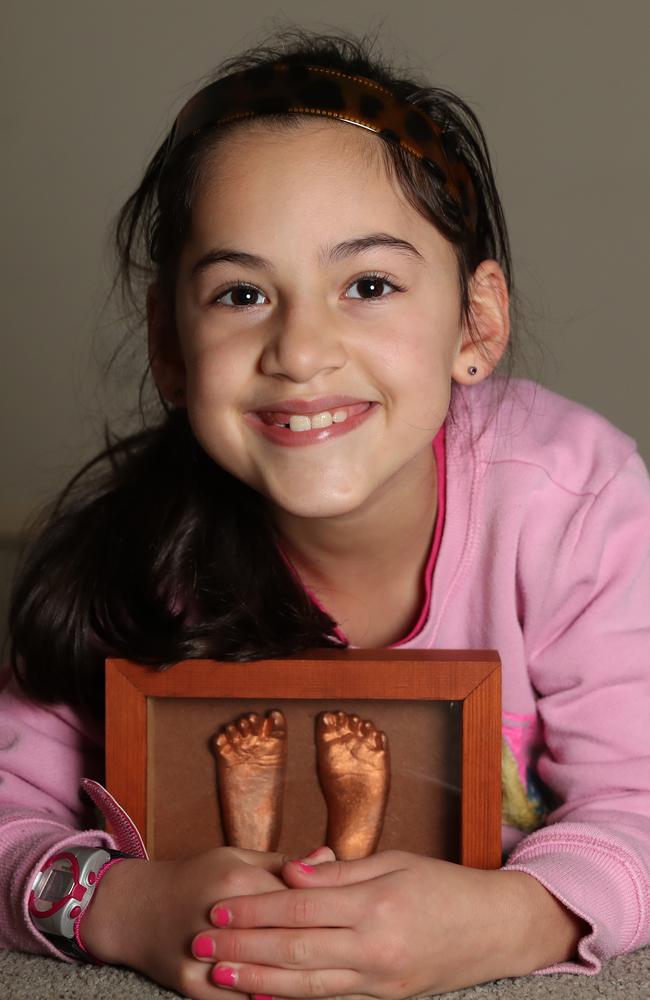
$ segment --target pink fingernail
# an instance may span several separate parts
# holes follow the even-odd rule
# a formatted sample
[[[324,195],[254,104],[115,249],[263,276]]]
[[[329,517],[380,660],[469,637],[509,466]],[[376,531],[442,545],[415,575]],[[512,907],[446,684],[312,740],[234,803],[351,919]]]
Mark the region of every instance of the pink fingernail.
[[[316,871],[315,867],[298,860],[293,860],[292,862],[301,872],[310,874]]]
[[[273,997],[269,995],[259,994],[253,994],[252,996],[252,1000],[273,1000]]]
[[[208,935],[201,935],[195,939],[192,945],[192,951],[194,956],[198,958],[208,958],[213,956],[214,952],[214,942]]]
[[[215,966],[212,971],[212,978],[215,983],[222,986],[234,986],[236,983],[237,977],[235,968]]]
[[[324,848],[320,847],[306,855],[307,860],[308,859],[317,857],[323,849]]]
[[[232,922],[233,917],[232,913],[229,909],[221,907],[216,907],[212,912],[211,918],[213,923],[220,927],[226,926]]]

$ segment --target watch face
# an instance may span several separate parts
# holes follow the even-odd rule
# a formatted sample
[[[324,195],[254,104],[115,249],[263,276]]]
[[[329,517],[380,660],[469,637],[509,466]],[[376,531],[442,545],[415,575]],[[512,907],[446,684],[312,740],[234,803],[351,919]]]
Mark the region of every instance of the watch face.
[[[32,915],[41,918],[49,917],[59,913],[62,919],[65,919],[65,911],[76,902],[80,902],[88,891],[88,886],[83,884],[81,867],[78,859],[72,852],[64,851],[50,859],[46,868],[40,872],[35,881],[30,897],[29,908]]]
[[[38,898],[44,901],[56,901],[68,896],[74,887],[75,883],[73,875],[69,872],[54,869],[50,869],[45,875],[45,878],[39,887]]]
[[[104,864],[111,859],[111,853],[103,849],[74,847],[62,850],[48,859],[35,878],[29,898],[28,907],[31,916],[42,933],[73,939],[75,921],[84,910],[93,894],[99,872]]]

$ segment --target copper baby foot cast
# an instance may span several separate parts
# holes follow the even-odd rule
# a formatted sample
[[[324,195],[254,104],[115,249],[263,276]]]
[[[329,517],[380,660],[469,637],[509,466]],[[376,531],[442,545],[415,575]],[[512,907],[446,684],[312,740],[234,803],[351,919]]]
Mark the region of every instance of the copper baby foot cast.
[[[335,852],[338,860],[351,860],[369,856],[376,849],[382,830],[390,784],[390,765],[388,739],[371,721],[362,721],[357,715],[340,712],[323,712],[318,716],[316,726],[316,742],[319,779],[328,808],[327,843]]]
[[[282,822],[283,797],[287,756],[287,729],[285,717],[281,711],[273,710],[264,718],[255,712],[242,716],[234,723],[226,726],[210,741],[217,760],[218,786],[223,832],[227,845],[266,852],[276,850],[279,842]]]

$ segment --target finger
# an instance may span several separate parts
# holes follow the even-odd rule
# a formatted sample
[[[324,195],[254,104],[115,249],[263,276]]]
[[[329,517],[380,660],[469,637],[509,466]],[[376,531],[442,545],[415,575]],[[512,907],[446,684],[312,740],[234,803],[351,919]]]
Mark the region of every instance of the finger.
[[[386,851],[353,861],[334,861],[315,864],[307,858],[298,860],[293,859],[283,866],[281,874],[284,882],[291,888],[345,886],[373,879],[393,871],[405,869],[406,865],[405,859],[399,851]]]
[[[229,849],[244,862],[249,865],[263,869],[279,879],[281,879],[282,870],[291,858],[285,854],[270,852],[260,852],[237,848]],[[318,847],[309,857],[308,863],[312,868],[321,863],[335,861],[335,854],[328,846]],[[257,887],[258,892],[270,891],[273,887],[263,884]],[[251,889],[245,889],[246,894],[251,894]],[[221,921],[227,923],[227,919]]]
[[[367,894],[361,886],[345,886],[344,892],[339,888],[333,888],[281,890],[253,895],[238,896],[223,900],[213,906],[210,912],[210,921],[215,927],[246,928],[265,927],[269,928],[314,927],[353,927],[360,921],[364,913],[364,900]]]
[[[237,992],[233,989],[225,990],[218,988],[211,977],[211,967],[188,960],[183,966],[180,972],[180,976],[172,982],[166,982],[164,976],[161,980],[161,984],[174,991],[173,996],[193,997],[197,1000],[249,1000],[249,994]]]
[[[196,935],[192,942],[192,955],[201,962],[211,962],[263,965],[291,970],[327,968],[331,969],[350,968],[358,963],[358,940],[355,932],[347,928],[319,928],[290,929],[281,928],[245,929],[225,929],[214,931],[203,931]]]
[[[325,969],[298,971],[281,970],[261,965],[254,965],[231,963],[218,963],[211,971],[211,981],[220,988],[231,989],[244,993],[262,995],[267,997],[302,998],[312,998],[341,997],[359,991],[360,975],[352,970],[340,969],[333,970]]]

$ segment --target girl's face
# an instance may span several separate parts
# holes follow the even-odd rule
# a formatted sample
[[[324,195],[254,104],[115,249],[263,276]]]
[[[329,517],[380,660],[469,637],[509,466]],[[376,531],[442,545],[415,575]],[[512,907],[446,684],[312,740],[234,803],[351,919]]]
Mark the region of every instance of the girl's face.
[[[290,514],[311,519],[365,511],[396,487],[402,491],[432,463],[432,440],[448,412],[451,378],[474,361],[459,357],[463,333],[457,262],[451,245],[407,203],[380,163],[375,138],[349,125],[308,119],[296,132],[273,132],[262,125],[225,137],[206,167],[195,196],[191,233],[180,258],[176,292],[176,323],[189,418],[198,441],[216,462]]]

